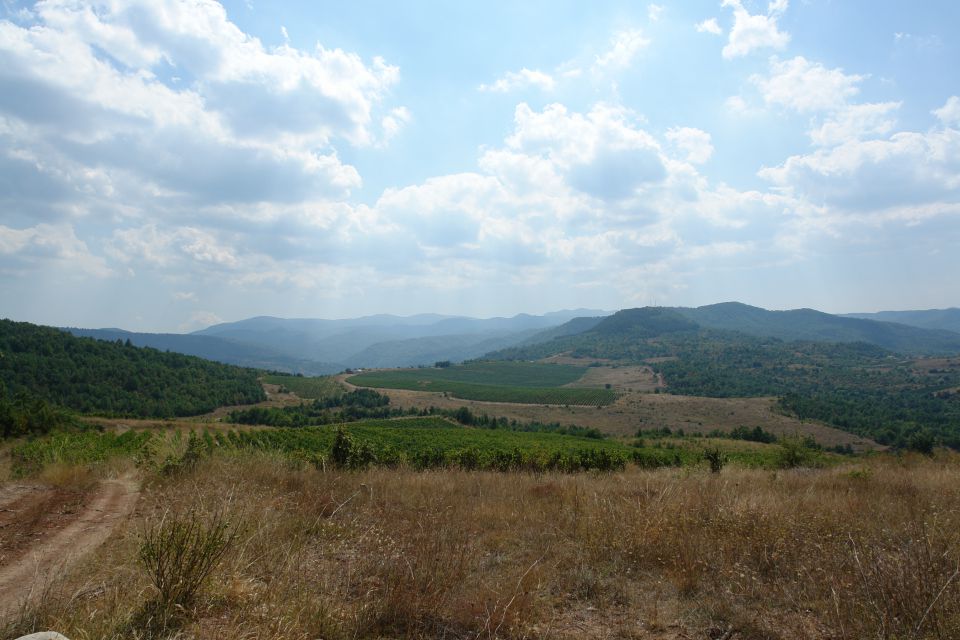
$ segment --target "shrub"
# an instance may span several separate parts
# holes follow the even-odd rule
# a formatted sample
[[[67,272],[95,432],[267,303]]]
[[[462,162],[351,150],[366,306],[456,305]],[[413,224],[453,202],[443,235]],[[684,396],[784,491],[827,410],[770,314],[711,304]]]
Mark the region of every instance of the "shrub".
[[[727,456],[721,452],[719,448],[714,447],[706,449],[702,452],[703,459],[707,461],[712,473],[720,473],[727,460]]]
[[[807,440],[795,437],[785,437],[780,440],[776,458],[777,466],[785,469],[811,465],[814,461],[814,451],[809,445]]]
[[[205,518],[193,510],[182,516],[166,514],[159,520],[147,525],[142,534],[138,557],[139,563],[147,572],[156,590],[156,596],[150,608],[164,623],[178,611],[183,611],[193,604],[198,593],[210,575],[236,540],[239,529],[231,524],[221,511]]]

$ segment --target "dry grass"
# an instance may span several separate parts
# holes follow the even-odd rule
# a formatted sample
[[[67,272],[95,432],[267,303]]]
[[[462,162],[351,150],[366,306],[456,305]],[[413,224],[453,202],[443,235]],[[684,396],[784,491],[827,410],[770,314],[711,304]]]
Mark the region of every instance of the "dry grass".
[[[614,638],[960,638],[960,458],[945,455],[935,460],[887,457],[832,470],[779,472],[726,469],[720,474],[686,470],[632,471],[615,475],[544,475],[376,470],[359,473],[323,472],[294,467],[273,457],[210,459],[179,476],[149,479],[137,515],[143,521],[169,509],[185,513],[222,513],[247,523],[243,533],[179,628],[164,633],[186,638]],[[0,631],[25,632],[40,627],[57,629],[72,638],[150,637],[130,621],[153,595],[148,578],[137,567],[138,529],[120,533],[93,558],[51,588],[42,605]]]

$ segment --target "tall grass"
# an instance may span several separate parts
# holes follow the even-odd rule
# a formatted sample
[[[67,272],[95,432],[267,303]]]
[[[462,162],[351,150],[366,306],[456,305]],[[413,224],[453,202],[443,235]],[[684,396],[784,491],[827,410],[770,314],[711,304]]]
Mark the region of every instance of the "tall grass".
[[[952,455],[933,459],[884,457],[836,468],[769,471],[725,467],[720,475],[692,469],[631,470],[620,474],[578,475],[372,469],[360,472],[321,471],[265,454],[207,458],[179,475],[158,476],[142,499],[144,511],[215,503],[223,496],[241,496],[244,508],[257,515],[194,604],[181,632],[189,637],[284,638],[490,638],[685,637],[852,639],[960,638],[960,459]],[[70,637],[118,637],[151,592],[146,577],[123,568],[135,562],[136,546],[121,536],[98,575],[103,592],[55,611],[36,623],[56,626]]]

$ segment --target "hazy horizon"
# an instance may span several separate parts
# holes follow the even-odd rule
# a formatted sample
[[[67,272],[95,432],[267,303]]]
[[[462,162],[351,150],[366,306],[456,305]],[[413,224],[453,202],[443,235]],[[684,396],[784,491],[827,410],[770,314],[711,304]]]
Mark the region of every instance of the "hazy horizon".
[[[695,307],[729,300],[772,309],[812,308],[831,313],[944,308],[960,305],[960,81],[960,5],[953,3],[707,0],[684,3],[575,2],[397,3],[368,2],[319,7],[311,2],[51,0],[0,4],[0,317],[59,326],[181,332],[256,316],[327,318],[434,313],[489,318],[580,308],[613,310],[650,305]]]

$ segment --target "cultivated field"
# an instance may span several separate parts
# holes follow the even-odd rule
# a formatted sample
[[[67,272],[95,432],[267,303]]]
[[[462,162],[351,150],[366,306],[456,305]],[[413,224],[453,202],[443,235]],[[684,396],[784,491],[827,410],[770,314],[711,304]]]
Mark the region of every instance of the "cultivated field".
[[[759,427],[780,436],[810,435],[825,446],[850,445],[859,451],[878,448],[871,440],[812,421],[802,421],[775,411],[775,398],[702,398],[665,394],[629,393],[621,395],[613,404],[601,407],[551,406],[472,401],[446,397],[440,393],[400,390],[390,390],[391,405],[402,408],[426,409],[431,406],[450,409],[466,406],[475,412],[525,421],[535,420],[595,428],[610,435],[633,436],[640,427],[646,430],[666,427],[674,431],[682,429],[687,433],[708,433],[714,430],[728,431],[740,426]]]
[[[499,362],[479,362],[442,368],[378,370],[347,377],[346,381],[353,385],[385,389],[425,390],[445,393],[460,399],[508,403],[595,406],[607,405],[616,400],[617,393],[601,384],[599,388],[573,387],[574,383],[583,377],[588,368],[568,365],[525,362]]]

